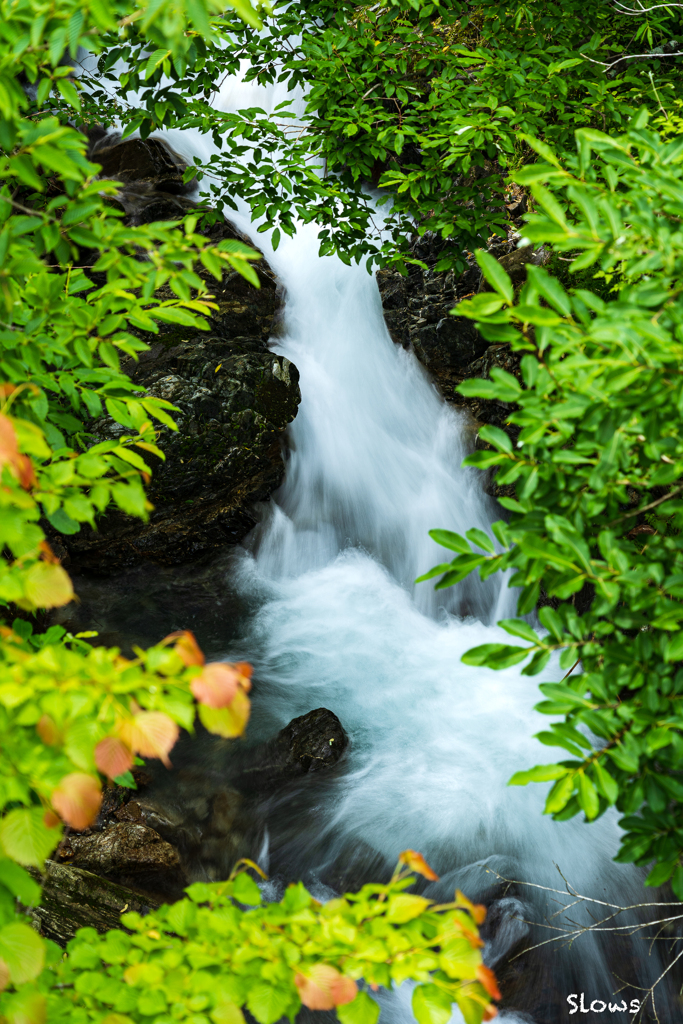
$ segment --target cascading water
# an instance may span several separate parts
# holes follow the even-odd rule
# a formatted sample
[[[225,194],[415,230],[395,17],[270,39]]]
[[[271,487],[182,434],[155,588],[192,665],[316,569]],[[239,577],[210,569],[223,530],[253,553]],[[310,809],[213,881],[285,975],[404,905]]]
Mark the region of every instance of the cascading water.
[[[255,237],[287,293],[284,328],[274,347],[298,367],[303,399],[290,433],[286,481],[236,566],[240,587],[260,605],[236,653],[253,661],[256,668],[254,731],[268,735],[295,716],[324,705],[338,715],[351,739],[342,774],[271,809],[270,836],[260,853],[328,893],[339,875],[364,881],[393,865],[402,848],[418,848],[443,878],[426,892],[448,898],[456,885],[473,898],[493,902],[487,959],[494,965],[530,931],[522,918],[543,922],[559,909],[541,890],[504,886],[499,876],[562,889],[555,864],[579,893],[620,904],[646,900],[638,872],[610,861],[619,843],[616,819],[610,813],[589,827],[576,819],[559,825],[541,815],[546,786],[507,788],[511,773],[547,759],[532,736],[545,722],[532,710],[538,683],[511,670],[496,673],[464,666],[459,657],[470,647],[502,637],[495,620],[514,613],[514,594],[497,581],[468,581],[445,593],[411,582],[445,555],[428,537],[429,528],[485,528],[498,515],[474,471],[461,469],[468,421],[445,405],[413,356],[393,344],[385,327],[376,283],[363,267],[346,267],[335,257],[319,258],[315,226],[308,225],[272,253],[266,234]],[[521,974],[513,964],[507,966],[508,1020],[555,1024],[571,1013],[567,995],[584,992],[587,1000],[608,1001],[623,982],[647,987],[659,972],[659,959],[645,945],[629,947],[617,978],[609,934],[603,941],[584,935],[571,950],[524,956]],[[259,105],[271,111],[287,94],[234,81],[225,84],[215,105],[224,110]],[[382,1020],[389,1024],[412,1020],[406,988],[383,999]],[[171,132],[168,140],[180,154],[209,156],[208,142],[198,134]],[[246,212],[231,218],[245,234],[254,233]],[[625,1023],[630,1013],[605,1009],[608,1019]],[[554,934],[535,928],[535,942]],[[580,908],[573,919],[590,920]],[[641,993],[629,987],[627,1002]]]

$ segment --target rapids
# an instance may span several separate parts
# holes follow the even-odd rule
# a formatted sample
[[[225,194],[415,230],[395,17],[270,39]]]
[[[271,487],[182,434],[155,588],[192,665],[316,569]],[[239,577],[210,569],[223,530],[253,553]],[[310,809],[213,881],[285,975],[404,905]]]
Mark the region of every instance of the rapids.
[[[571,947],[559,944],[505,964],[505,953],[522,940],[540,942],[555,933],[541,926],[569,900],[521,884],[506,888],[499,877],[563,889],[556,866],[581,894],[623,904],[651,899],[637,870],[611,862],[618,845],[618,826],[613,813],[588,826],[578,818],[560,825],[541,815],[547,785],[509,788],[506,782],[515,771],[558,757],[532,738],[547,722],[533,710],[538,683],[513,669],[498,673],[464,666],[459,659],[468,648],[504,637],[495,621],[514,612],[514,594],[501,579],[467,581],[450,591],[434,592],[431,583],[413,584],[415,577],[449,556],[428,538],[429,528],[486,528],[499,514],[475,471],[461,468],[470,432],[466,418],[447,406],[413,356],[392,343],[386,329],[375,279],[361,266],[346,267],[337,257],[319,258],[316,226],[306,225],[272,252],[268,234],[256,234],[245,209],[230,219],[260,247],[282,283],[286,298],[284,325],[272,345],[299,368],[302,403],[290,430],[286,480],[233,567],[240,590],[258,607],[245,635],[225,653],[255,663],[254,731],[264,737],[311,708],[324,706],[337,713],[351,739],[343,771],[308,795],[304,787],[288,804],[270,809],[269,830],[260,847],[272,870],[300,874],[321,897],[331,893],[349,863],[360,882],[389,871],[403,848],[418,848],[442,877],[427,894],[451,897],[455,886],[492,906],[486,958],[501,967],[508,1023],[558,1024],[570,1018],[570,993],[606,1000],[623,985],[648,987],[661,968],[644,939],[618,947],[613,936],[583,936]],[[288,95],[280,88],[263,88],[231,79],[215,98],[218,109],[272,108]],[[384,996],[381,1021],[391,1024],[412,1020],[408,986]],[[195,132],[168,132],[168,141],[183,157],[210,156],[210,142]],[[624,1024],[632,1014],[607,1012],[604,1018]],[[588,911],[575,907],[568,918],[588,922]],[[628,986],[627,1001],[641,993]]]

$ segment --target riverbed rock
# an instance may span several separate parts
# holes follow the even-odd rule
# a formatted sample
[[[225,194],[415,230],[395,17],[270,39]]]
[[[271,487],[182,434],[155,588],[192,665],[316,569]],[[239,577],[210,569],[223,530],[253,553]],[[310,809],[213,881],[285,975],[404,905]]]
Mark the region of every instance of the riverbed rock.
[[[30,909],[29,914],[37,930],[46,937],[64,947],[73,936],[79,927],[92,927],[101,932],[120,926],[120,915],[126,912],[148,913],[160,905],[162,901],[147,894],[143,895],[103,877],[99,874],[64,863],[47,860],[41,873],[34,869],[29,869],[34,878],[41,884],[42,894],[40,905]]]
[[[253,752],[252,763],[244,768],[237,777],[235,785],[247,792],[268,792],[310,773],[327,771],[337,764],[347,747],[349,740],[337,716],[326,708],[319,708],[293,720],[278,733],[276,737]]]
[[[150,560],[164,566],[196,561],[224,545],[238,543],[257,521],[257,503],[267,501],[284,476],[284,429],[297,413],[300,396],[297,367],[269,350],[269,340],[276,330],[282,301],[274,274],[263,259],[255,267],[261,287],[257,290],[235,271],[225,272],[220,283],[199,267],[217,306],[206,333],[171,325],[161,326],[159,335],[140,335],[151,346],[137,361],[125,360],[123,370],[150,395],[163,398],[177,406],[177,432],[161,426],[158,443],[165,456],[165,463],[150,455],[153,475],[146,492],[154,507],[147,524],[112,507],[94,529],[83,525],[77,534],[55,536],[56,550],[69,570],[112,573]],[[90,156],[102,164],[102,176],[125,182],[117,197],[130,223],[179,218],[195,202],[182,180],[184,162],[160,139],[120,141],[104,135],[93,143]],[[107,416],[87,425],[94,441],[112,439],[128,432]],[[221,220],[204,233],[215,243],[227,238],[247,241],[233,226]],[[172,298],[168,287],[159,292],[161,298]]]
[[[150,894],[154,897],[172,898],[180,896],[187,879],[181,865],[178,851],[155,831],[140,822],[130,821],[119,821],[100,832],[72,833],[65,837],[58,848],[55,860],[106,877],[127,887]]]

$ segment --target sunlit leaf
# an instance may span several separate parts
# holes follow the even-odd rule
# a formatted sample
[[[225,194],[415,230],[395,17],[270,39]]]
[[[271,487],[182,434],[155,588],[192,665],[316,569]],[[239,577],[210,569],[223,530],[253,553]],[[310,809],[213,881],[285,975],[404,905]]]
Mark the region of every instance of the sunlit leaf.
[[[54,808],[68,825],[77,830],[82,830],[89,826],[96,818],[102,802],[101,786],[98,780],[84,773],[71,773],[63,778],[52,794],[51,801]]]
[[[400,854],[398,859],[400,863],[405,864],[411,871],[415,871],[424,877],[432,881],[436,881],[440,878],[427,863],[421,853],[410,849],[407,849]]]
[[[129,771],[134,763],[133,753],[130,747],[125,744],[123,740],[117,737],[107,736],[97,744],[94,755],[97,768],[111,779],[115,779]]]
[[[168,767],[170,766],[168,755],[175,744],[179,735],[179,727],[169,716],[162,712],[148,711],[143,711],[119,723],[117,731],[121,740],[135,753],[139,754],[143,757],[158,758]]]
[[[355,981],[343,975],[333,967],[325,964],[316,964],[306,969],[306,973],[298,973],[294,979],[303,1005],[312,1010],[329,1010],[339,1005],[350,1003],[356,996],[358,990]]]

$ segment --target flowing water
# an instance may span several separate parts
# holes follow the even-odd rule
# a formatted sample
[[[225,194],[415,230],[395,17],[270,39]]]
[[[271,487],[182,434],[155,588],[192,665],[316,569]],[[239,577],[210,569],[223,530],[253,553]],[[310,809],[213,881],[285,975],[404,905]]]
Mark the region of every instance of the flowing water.
[[[261,841],[260,856],[278,870],[302,875],[323,896],[335,888],[337,877],[367,879],[387,872],[405,847],[419,849],[442,877],[426,892],[448,898],[456,886],[491,905],[487,961],[500,965],[508,1006],[502,1019],[552,1024],[572,1017],[572,992],[607,1003],[621,984],[647,986],[659,972],[659,957],[643,942],[617,947],[614,937],[586,937],[505,963],[507,951],[554,934],[524,921],[546,922],[564,902],[528,885],[504,886],[499,877],[563,889],[557,866],[579,893],[622,904],[645,900],[640,873],[611,861],[619,842],[615,815],[608,814],[589,827],[578,819],[559,824],[541,815],[547,786],[507,787],[511,773],[555,757],[531,737],[547,722],[531,709],[538,698],[537,683],[513,669],[497,672],[464,666],[459,657],[470,647],[505,637],[494,622],[514,612],[514,594],[501,579],[467,581],[444,593],[411,581],[445,556],[428,537],[429,528],[484,528],[499,516],[475,471],[460,468],[468,443],[467,418],[446,406],[413,356],[392,343],[385,327],[376,282],[362,266],[346,267],[335,257],[319,258],[315,226],[304,227],[272,253],[267,234],[254,235],[246,210],[231,219],[261,247],[286,290],[285,325],[273,348],[298,366],[303,400],[289,432],[286,480],[233,569],[239,588],[258,606],[245,636],[226,653],[248,657],[256,665],[253,730],[267,736],[297,715],[323,705],[338,715],[351,739],[341,772],[271,809],[269,829]],[[273,108],[286,94],[230,81],[216,98],[219,109]],[[394,1024],[412,1020],[408,986],[383,1000],[382,1022]],[[184,156],[210,153],[206,139],[190,133],[168,133],[172,146]],[[605,1007],[603,1019],[624,1022],[632,1015]],[[589,921],[587,910],[575,907],[572,920]],[[640,998],[641,992],[628,987],[624,999]],[[676,1019],[661,1006],[663,1022]],[[588,1020],[600,1017],[600,1001]]]

